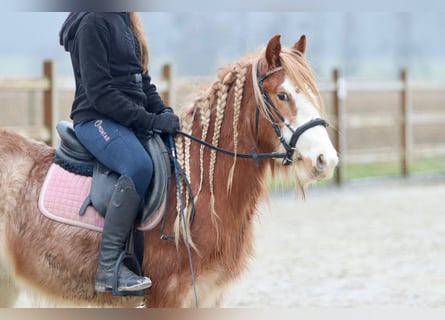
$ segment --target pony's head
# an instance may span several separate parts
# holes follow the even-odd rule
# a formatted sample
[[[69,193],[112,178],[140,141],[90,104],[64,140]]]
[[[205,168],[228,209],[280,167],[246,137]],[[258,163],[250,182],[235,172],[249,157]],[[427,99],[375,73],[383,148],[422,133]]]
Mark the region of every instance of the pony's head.
[[[299,185],[304,186],[319,180],[331,177],[338,162],[337,153],[331,142],[326,129],[327,124],[323,119],[325,115],[323,103],[319,92],[316,86],[313,74],[305,58],[306,44],[306,39],[303,35],[292,48],[282,48],[279,35],[272,38],[263,52],[252,68],[252,74],[256,99],[263,121],[270,122],[278,138],[274,147],[274,151],[287,154],[289,156],[282,162],[287,165],[292,164],[295,169]]]

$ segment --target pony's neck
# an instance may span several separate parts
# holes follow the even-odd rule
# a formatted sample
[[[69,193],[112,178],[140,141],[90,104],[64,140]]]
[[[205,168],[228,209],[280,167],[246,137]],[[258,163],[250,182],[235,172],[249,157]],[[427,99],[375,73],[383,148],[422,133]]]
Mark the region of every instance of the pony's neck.
[[[260,160],[258,168],[253,160],[247,159],[235,158],[222,154],[181,137],[177,141],[179,159],[190,181],[194,195],[198,199],[196,204],[200,214],[210,214],[214,218],[209,220],[217,223],[221,228],[234,230],[247,224],[255,210],[259,200],[266,193],[265,182],[267,169],[271,160]],[[182,130],[219,147],[239,153],[251,153],[254,147],[259,152],[264,152],[258,142],[255,119],[256,107],[251,72],[252,68],[250,64],[243,65],[237,64],[232,67],[211,85],[205,96],[197,100],[194,105],[183,114]]]

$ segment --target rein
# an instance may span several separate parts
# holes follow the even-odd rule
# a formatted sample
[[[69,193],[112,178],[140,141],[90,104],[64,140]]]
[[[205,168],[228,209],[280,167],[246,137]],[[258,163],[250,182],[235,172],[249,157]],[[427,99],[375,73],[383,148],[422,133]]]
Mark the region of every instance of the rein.
[[[199,143],[207,147],[216,151],[233,157],[237,157],[247,159],[253,159],[255,163],[258,167],[258,159],[283,159],[286,157],[286,153],[279,153],[275,152],[269,153],[257,153],[255,148],[252,149],[252,153],[248,154],[244,153],[238,153],[233,151],[218,147],[214,145],[192,135],[186,133],[182,131],[177,131],[177,133],[182,135],[189,139]]]
[[[182,135],[187,138],[216,151],[233,157],[237,157],[247,159],[252,159],[257,167],[259,166],[258,159],[282,159],[282,165],[287,166],[293,163],[293,156],[296,151],[296,145],[300,136],[306,131],[316,126],[322,125],[320,126],[328,127],[328,123],[323,119],[319,118],[313,119],[295,129],[295,130],[287,123],[270,98],[267,92],[264,91],[263,86],[263,81],[272,74],[283,69],[283,67],[279,67],[269,71],[262,75],[259,74],[259,69],[257,69],[258,79],[258,84],[262,96],[267,107],[266,111],[272,123],[275,133],[286,151],[285,153],[272,152],[270,153],[257,153],[255,148],[252,148],[252,153],[238,153],[233,151],[218,147],[199,138],[182,131],[177,131],[177,133]],[[274,114],[278,117],[281,122],[293,133],[289,142],[286,141],[281,132],[278,122],[274,116]],[[257,104],[256,117],[256,125],[258,129],[259,113],[259,107]]]

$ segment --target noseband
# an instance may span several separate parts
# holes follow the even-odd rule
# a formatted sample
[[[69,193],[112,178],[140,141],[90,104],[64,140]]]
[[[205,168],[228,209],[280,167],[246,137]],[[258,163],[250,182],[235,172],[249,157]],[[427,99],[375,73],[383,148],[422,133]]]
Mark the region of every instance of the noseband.
[[[278,67],[271,70],[262,75],[259,74],[259,68],[257,68],[258,84],[259,89],[266,106],[266,113],[271,122],[275,132],[279,140],[283,146],[286,152],[282,162],[285,167],[293,163],[294,153],[297,152],[296,145],[301,135],[306,131],[316,126],[322,125],[326,128],[328,124],[324,119],[318,118],[313,119],[305,123],[294,130],[289,123],[287,123],[283,115],[279,112],[267,92],[264,91],[263,86],[264,80],[274,73],[283,70],[283,67]],[[281,132],[278,120],[282,122],[292,133],[290,141],[286,141]],[[259,107],[257,104],[256,121],[257,130],[258,130],[259,116]]]

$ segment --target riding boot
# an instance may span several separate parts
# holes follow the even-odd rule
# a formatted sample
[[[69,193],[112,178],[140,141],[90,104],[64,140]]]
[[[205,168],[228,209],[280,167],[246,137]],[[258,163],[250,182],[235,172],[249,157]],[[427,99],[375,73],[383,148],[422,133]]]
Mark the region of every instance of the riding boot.
[[[139,206],[141,202],[141,198],[137,193],[132,179],[126,176],[121,176],[118,180],[114,191],[111,198],[109,206],[106,212],[97,272],[96,275],[95,290],[99,292],[112,291],[117,259],[125,249],[126,242],[135,220],[138,213]],[[151,280],[147,277],[137,275],[121,263],[118,269],[118,286],[117,291],[138,291],[151,287]]]

